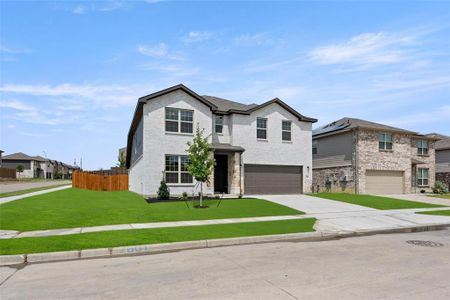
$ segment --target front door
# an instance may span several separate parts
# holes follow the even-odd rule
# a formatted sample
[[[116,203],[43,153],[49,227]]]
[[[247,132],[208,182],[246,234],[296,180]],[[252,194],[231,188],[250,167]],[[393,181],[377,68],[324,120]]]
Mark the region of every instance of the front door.
[[[214,170],[214,189],[215,193],[228,193],[228,156],[226,155],[215,155],[214,157],[216,161],[216,164]]]

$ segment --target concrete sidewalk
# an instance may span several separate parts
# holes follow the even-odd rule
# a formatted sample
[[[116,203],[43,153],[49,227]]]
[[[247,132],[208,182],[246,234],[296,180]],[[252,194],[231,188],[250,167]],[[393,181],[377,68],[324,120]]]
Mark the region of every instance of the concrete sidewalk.
[[[66,186],[57,187],[40,191],[38,191],[30,193],[14,196],[0,198],[0,204],[2,204],[13,201],[18,200],[29,197],[39,195],[48,193],[65,189],[71,188],[73,186],[71,185],[64,185]]]
[[[24,190],[28,189],[44,187],[58,185],[62,185],[71,184],[71,180],[48,180],[48,181],[26,182],[27,181],[22,182],[6,183],[0,183],[0,193],[7,193],[11,192]]]

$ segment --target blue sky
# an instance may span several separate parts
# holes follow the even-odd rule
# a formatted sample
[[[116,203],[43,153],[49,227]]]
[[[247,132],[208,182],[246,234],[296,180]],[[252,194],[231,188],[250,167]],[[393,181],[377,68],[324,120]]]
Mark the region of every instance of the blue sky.
[[[0,79],[1,139],[0,148],[8,153],[21,151],[31,155],[43,155],[44,150],[49,157],[71,163],[83,156],[83,167],[90,169],[107,168],[116,164],[118,148],[124,145],[137,98],[163,88],[182,83],[199,93],[217,96],[247,103],[260,103],[278,96],[303,114],[318,118],[317,127],[345,116],[363,118],[425,133],[436,132],[450,135],[450,3],[446,1],[353,2],[349,1],[231,2],[110,1],[88,2],[1,1],[0,30],[1,75]]]

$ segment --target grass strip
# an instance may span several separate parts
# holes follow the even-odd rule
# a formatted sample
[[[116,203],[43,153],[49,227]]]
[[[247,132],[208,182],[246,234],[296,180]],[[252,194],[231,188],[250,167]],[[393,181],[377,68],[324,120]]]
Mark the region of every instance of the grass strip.
[[[416,213],[420,214],[430,215],[443,216],[450,216],[450,210],[442,210],[440,211],[433,211],[419,212]]]
[[[320,193],[316,194],[310,194],[310,196],[333,200],[347,203],[354,204],[381,210],[400,209],[425,208],[444,207],[446,206],[440,205],[432,204],[413,201],[403,200],[386,197],[359,194],[339,193]]]
[[[62,236],[37,237],[29,238],[5,239],[0,239],[0,255],[21,254],[88,249],[149,244],[225,238],[292,233],[307,232],[314,231],[313,226],[315,222],[314,218],[303,219],[241,223],[179,227],[112,231],[78,234]]]

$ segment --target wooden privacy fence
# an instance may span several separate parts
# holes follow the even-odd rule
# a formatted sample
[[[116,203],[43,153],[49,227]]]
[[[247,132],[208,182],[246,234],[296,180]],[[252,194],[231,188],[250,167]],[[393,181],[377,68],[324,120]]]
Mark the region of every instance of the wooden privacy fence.
[[[15,169],[5,168],[0,168],[0,178],[16,178],[16,171]]]
[[[115,191],[128,190],[128,174],[99,174],[88,172],[75,171],[72,176],[72,186],[78,188],[93,190],[98,191]]]

